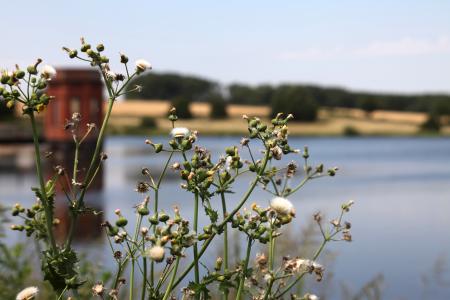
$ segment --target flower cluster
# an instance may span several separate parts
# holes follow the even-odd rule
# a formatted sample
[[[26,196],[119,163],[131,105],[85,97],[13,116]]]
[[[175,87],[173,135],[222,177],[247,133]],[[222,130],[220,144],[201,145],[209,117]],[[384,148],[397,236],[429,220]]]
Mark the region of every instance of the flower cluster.
[[[43,112],[53,97],[46,94],[45,91],[50,80],[56,76],[56,71],[52,66],[46,65],[41,68],[42,59],[38,59],[35,63],[22,70],[17,64],[13,71],[4,70],[0,72],[0,100],[4,101],[8,108],[13,108],[18,103],[23,104],[22,109],[24,114],[30,114],[34,112]]]

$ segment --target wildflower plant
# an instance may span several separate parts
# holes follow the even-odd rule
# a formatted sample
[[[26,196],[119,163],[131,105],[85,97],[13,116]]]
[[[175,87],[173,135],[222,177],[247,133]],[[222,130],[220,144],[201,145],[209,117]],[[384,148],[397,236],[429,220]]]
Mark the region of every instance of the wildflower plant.
[[[312,258],[301,257],[299,253],[277,253],[276,241],[283,233],[283,228],[292,222],[296,215],[296,205],[292,196],[310,180],[337,174],[337,168],[325,169],[322,164],[313,167],[309,163],[309,151],[306,147],[301,151],[290,147],[289,140],[289,122],[294,116],[280,113],[268,124],[256,117],[242,116],[249,132],[238,145],[227,147],[221,157],[215,157],[206,149],[197,144],[198,131],[177,126],[178,116],[174,107],[168,116],[172,129],[168,143],[156,143],[149,139],[144,142],[156,153],[168,153],[161,173],[157,177],[146,167],[141,172],[145,179],[136,184],[136,191],[143,198],[135,208],[136,219],[134,229],[119,208],[115,210],[115,219],[102,223],[116,266],[111,284],[99,281],[92,288],[92,296],[104,299],[116,299],[127,290],[129,299],[171,299],[181,293],[183,299],[207,299],[211,297],[211,290],[219,290],[222,299],[282,299],[290,295],[291,299],[319,299],[313,294],[296,295],[297,287],[306,275],[313,273],[320,282],[326,269],[316,261],[327,243],[340,240],[351,241],[350,224],[342,219],[354,202],[343,203],[340,216],[327,226],[319,213],[314,215],[324,240]],[[78,256],[71,246],[78,217],[94,210],[86,206],[84,197],[108,155],[100,151],[113,106],[118,97],[130,91],[137,91],[140,87],[129,87],[131,80],[152,67],[146,60],[137,60],[133,69],[129,69],[127,56],[120,53],[120,61],[124,67],[123,74],[112,71],[102,43],[93,48],[83,38],[79,49],[63,48],[70,58],[86,62],[101,72],[108,94],[108,106],[97,136],[97,142],[83,177],[79,176],[79,148],[88,135],[94,134],[96,126],[92,124],[80,135],[81,116],[76,112],[64,126],[73,136],[75,151],[73,170],[68,172],[64,166],[57,166],[52,177],[46,181],[42,171],[40,151],[35,116],[51,104],[52,97],[44,92],[55,71],[51,66],[40,68],[41,60],[23,70],[18,67],[12,72],[3,71],[1,77],[1,98],[9,108],[19,101],[23,106],[23,113],[30,118],[34,139],[37,175],[39,187],[33,188],[38,201],[29,209],[18,204],[13,207],[13,215],[21,217],[25,223],[11,226],[13,230],[23,231],[44,246],[41,259],[44,276],[61,300],[66,293],[75,295],[84,281],[78,273]],[[160,209],[160,190],[168,172],[177,172],[184,197],[192,199],[194,210],[191,216],[184,215],[176,205],[170,213]],[[63,191],[68,200],[71,219],[70,228],[66,240],[58,244],[53,236],[53,229],[59,222],[54,216],[55,188],[60,181],[70,182]],[[238,265],[230,264],[229,235],[231,230],[239,231],[246,242],[245,255]],[[253,176],[247,188],[235,206],[230,207],[228,198],[239,180],[247,180],[244,174]],[[220,236],[223,242],[223,256],[216,259],[213,266],[208,267],[205,253]],[[256,189],[266,190],[268,206],[264,207],[254,203],[248,206],[248,200]],[[252,251],[260,244],[266,251],[252,259]],[[199,214],[207,216],[208,223],[200,229]],[[286,165],[280,164],[283,156],[291,156],[294,160]],[[297,183],[298,164],[303,166],[303,178]],[[250,160],[242,159],[242,153],[248,153]],[[179,286],[187,280],[191,280],[185,288]],[[200,271],[202,265],[207,271]]]

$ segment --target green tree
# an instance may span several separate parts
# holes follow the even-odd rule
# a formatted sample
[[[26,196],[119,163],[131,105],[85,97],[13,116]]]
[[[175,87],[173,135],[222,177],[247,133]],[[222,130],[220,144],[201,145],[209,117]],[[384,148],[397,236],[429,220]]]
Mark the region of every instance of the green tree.
[[[222,119],[227,117],[227,102],[221,94],[217,93],[212,93],[214,94],[209,95],[207,99],[207,100],[211,107],[210,115],[210,118],[215,119]]]
[[[181,96],[177,96],[179,97],[174,98],[171,103],[172,107],[175,107],[177,112],[178,117],[185,119],[190,119],[193,117],[189,106],[190,106],[190,101],[187,97]]]
[[[273,97],[272,102],[272,115],[276,115],[278,112],[282,112],[286,114],[293,114],[296,121],[305,121],[309,122],[317,120],[318,105],[311,93],[311,92],[304,88],[297,86],[293,86],[285,85],[279,87],[276,91]]]

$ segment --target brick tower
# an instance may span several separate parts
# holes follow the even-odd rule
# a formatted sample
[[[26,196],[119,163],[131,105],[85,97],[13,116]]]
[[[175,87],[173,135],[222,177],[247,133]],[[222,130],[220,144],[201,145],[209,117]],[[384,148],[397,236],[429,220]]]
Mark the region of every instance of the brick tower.
[[[81,114],[83,123],[94,123],[99,125],[103,117],[103,84],[99,73],[91,69],[58,69],[56,78],[52,79],[48,87],[47,93],[55,98],[47,108],[44,119],[44,136],[46,141],[50,143],[72,141],[72,135],[64,129],[65,120],[69,120],[74,112],[78,112]]]

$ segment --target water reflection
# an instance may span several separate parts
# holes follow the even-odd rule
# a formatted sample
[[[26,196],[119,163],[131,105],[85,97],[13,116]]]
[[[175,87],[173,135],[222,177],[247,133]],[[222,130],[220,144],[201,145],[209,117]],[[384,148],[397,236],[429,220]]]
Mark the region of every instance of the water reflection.
[[[333,216],[342,201],[354,199],[356,204],[349,217],[353,225],[352,232],[354,240],[353,244],[332,244],[330,248],[338,253],[335,265],[335,280],[356,289],[380,274],[384,275],[384,296],[388,299],[417,299],[423,292],[421,281],[422,275],[429,273],[437,258],[450,252],[449,218],[450,204],[450,140],[443,138],[357,138],[353,139],[331,138],[294,138],[290,141],[297,149],[308,144],[313,162],[323,162],[328,166],[340,166],[340,174],[335,177],[311,182],[292,199],[297,207],[298,215],[291,227],[298,232],[307,225],[311,215],[319,209],[329,216]],[[92,205],[99,205],[105,212],[104,218],[114,220],[114,209],[119,208],[131,221],[133,214],[132,207],[143,200],[134,190],[136,181],[141,179],[141,167],[147,167],[155,174],[161,171],[161,166],[165,158],[163,153],[157,156],[143,142],[145,138],[125,137],[113,137],[106,140],[105,149],[109,156],[104,169],[104,189],[97,192],[90,200]],[[34,197],[27,187],[35,183],[33,175],[16,170],[0,173],[0,200],[9,203],[21,202],[25,204],[32,204]],[[192,196],[179,188],[180,180],[173,172],[162,187],[160,207],[169,212],[174,204],[180,205],[183,215],[192,215]],[[198,142],[211,150],[215,158],[226,146],[239,143],[239,137],[201,137]],[[105,243],[77,244],[82,249],[88,249],[91,255],[109,257],[109,246]],[[270,195],[260,189],[248,201],[267,205]],[[429,299],[447,299],[449,290],[436,288],[426,294]],[[238,197],[248,186],[250,176],[236,187],[237,193],[230,198],[230,207],[236,202]],[[94,232],[97,225],[82,222],[86,232]],[[17,234],[9,234],[10,242],[17,240]],[[298,255],[299,249],[292,249],[291,255]],[[212,205],[219,205],[219,201],[213,198]],[[207,222],[203,216],[199,223]],[[157,142],[164,138],[153,138]]]

